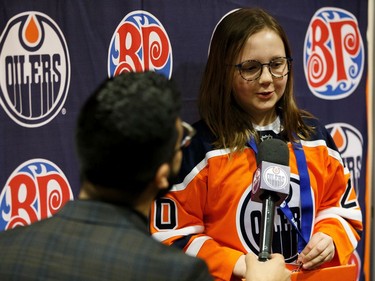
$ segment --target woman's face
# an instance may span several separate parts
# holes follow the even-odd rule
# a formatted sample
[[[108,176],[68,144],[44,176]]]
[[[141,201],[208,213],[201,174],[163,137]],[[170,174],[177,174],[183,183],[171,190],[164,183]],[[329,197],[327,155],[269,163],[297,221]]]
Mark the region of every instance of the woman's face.
[[[275,105],[280,99],[285,91],[288,75],[281,78],[274,78],[270,72],[268,66],[263,66],[261,76],[257,79],[252,81],[248,81],[242,78],[238,69],[234,73],[234,78],[233,87],[234,97],[237,102],[250,116],[253,123],[260,125],[266,125],[274,121],[276,117]],[[256,60],[263,64],[272,61],[273,59],[286,56],[283,42],[277,33],[269,29],[263,29],[263,30],[249,37],[241,53],[237,59],[236,64],[249,60]]]

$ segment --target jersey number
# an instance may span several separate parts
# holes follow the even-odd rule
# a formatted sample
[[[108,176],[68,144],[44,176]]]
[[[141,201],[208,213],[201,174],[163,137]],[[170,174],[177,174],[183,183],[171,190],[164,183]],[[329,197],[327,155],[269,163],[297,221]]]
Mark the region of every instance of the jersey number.
[[[355,200],[350,200],[350,194],[352,190],[351,181],[349,178],[348,182],[347,187],[343,196],[340,203],[343,208],[348,208],[346,209],[353,208],[357,207],[357,201]]]
[[[155,220],[154,218],[155,223],[155,227],[161,230],[170,229],[174,229],[177,225],[176,206],[174,201],[168,198],[158,198],[156,201]]]

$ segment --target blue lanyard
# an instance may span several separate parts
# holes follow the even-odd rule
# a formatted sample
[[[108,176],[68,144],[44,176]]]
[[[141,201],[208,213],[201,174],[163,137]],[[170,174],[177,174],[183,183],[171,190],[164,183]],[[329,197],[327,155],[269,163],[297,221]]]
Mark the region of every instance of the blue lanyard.
[[[296,157],[297,162],[297,166],[300,179],[300,194],[302,214],[301,221],[301,228],[300,230],[289,207],[285,201],[280,205],[280,208],[293,227],[294,227],[299,235],[300,239],[298,239],[298,253],[302,252],[310,238],[311,231],[311,227],[313,222],[313,203],[311,194],[310,181],[305,154],[301,143],[293,142],[292,144],[294,152]],[[257,154],[258,150],[255,140],[252,137],[248,143],[255,153]]]
[[[301,239],[298,240],[298,250],[300,254],[310,239],[311,229],[313,222],[313,204],[311,191],[310,180],[308,172],[307,164],[305,154],[301,142],[292,142],[293,149],[296,157],[297,162],[297,166],[300,179],[300,193],[302,214],[301,221],[301,231],[298,231]],[[290,222],[290,215],[286,215],[286,216]],[[286,207],[289,209],[285,203]]]

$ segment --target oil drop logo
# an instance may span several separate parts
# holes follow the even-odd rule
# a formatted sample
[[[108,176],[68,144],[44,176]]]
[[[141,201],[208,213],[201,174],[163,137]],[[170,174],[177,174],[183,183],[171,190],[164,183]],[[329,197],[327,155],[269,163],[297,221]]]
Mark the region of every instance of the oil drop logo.
[[[57,24],[48,16],[40,12],[30,11],[16,15],[9,20],[0,38],[0,104],[9,117],[20,126],[32,128],[42,126],[50,122],[61,110],[67,97],[70,81],[71,69],[68,48],[63,34]]]
[[[364,142],[363,137],[361,133],[358,129],[351,125],[346,123],[333,123],[325,126],[330,133],[341,155],[345,165],[348,169],[350,173],[352,182],[356,190],[357,196],[363,196],[360,192],[359,188],[360,184],[360,179],[363,172],[362,169],[364,157]]]

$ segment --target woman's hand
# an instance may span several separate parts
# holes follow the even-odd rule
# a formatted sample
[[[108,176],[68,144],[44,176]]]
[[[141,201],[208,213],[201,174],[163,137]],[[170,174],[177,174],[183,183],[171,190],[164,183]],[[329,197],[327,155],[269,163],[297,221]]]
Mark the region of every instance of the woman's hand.
[[[332,238],[328,235],[321,232],[317,232],[317,233],[313,235],[311,239],[304,249],[300,254],[298,258],[298,262],[303,264],[302,269],[312,269],[316,268],[324,263],[332,260],[335,254],[335,246]]]

